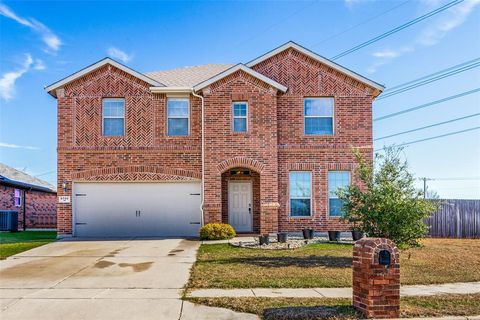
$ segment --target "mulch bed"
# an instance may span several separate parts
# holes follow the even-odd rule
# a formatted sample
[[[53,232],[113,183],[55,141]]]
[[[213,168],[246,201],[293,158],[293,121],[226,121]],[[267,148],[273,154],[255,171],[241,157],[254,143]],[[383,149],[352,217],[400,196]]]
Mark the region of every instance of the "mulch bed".
[[[238,247],[247,248],[257,249],[276,250],[284,250],[295,249],[300,248],[308,244],[319,243],[330,243],[353,244],[354,242],[350,240],[346,239],[336,242],[330,242],[327,237],[315,237],[312,239],[306,240],[302,237],[296,236],[289,236],[287,242],[283,243],[277,241],[276,237],[270,237],[270,242],[267,246],[266,244],[260,245],[258,238],[253,241],[233,241],[229,242],[230,245]]]

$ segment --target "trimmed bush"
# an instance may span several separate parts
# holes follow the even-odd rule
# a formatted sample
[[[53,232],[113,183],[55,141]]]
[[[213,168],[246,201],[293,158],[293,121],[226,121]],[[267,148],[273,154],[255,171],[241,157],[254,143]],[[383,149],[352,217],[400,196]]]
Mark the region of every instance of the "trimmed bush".
[[[210,223],[203,226],[200,230],[200,236],[201,240],[220,240],[231,239],[236,236],[236,234],[232,226],[228,224],[218,223]]]

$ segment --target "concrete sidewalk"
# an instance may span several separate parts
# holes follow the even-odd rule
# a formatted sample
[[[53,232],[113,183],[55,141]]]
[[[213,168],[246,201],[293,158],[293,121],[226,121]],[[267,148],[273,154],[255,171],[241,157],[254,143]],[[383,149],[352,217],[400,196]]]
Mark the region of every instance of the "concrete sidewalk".
[[[280,288],[276,289],[264,288],[254,288],[250,289],[200,289],[189,292],[188,297],[286,297],[309,298],[348,298],[352,297],[352,288]],[[443,294],[469,294],[480,293],[480,282],[470,282],[468,283],[454,283],[434,285],[414,285],[401,287],[401,296],[429,296]]]

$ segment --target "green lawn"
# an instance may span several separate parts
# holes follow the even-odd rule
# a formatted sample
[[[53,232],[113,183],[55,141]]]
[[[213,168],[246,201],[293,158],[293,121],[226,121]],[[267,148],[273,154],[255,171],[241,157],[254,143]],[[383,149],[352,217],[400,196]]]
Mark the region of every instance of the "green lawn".
[[[323,243],[309,245],[293,250],[271,250],[240,248],[225,244],[206,244],[201,246],[198,253],[198,259],[193,268],[188,288],[250,288],[259,287],[282,288],[319,287],[348,287],[352,285],[351,275],[352,253],[352,245],[340,244]],[[480,240],[460,239],[423,239],[423,247],[401,252],[401,281],[403,285],[410,284],[426,284],[459,282],[480,281],[480,254]]]
[[[12,255],[35,248],[36,247],[41,246],[56,240],[57,233],[54,231],[24,231],[22,232],[0,232],[0,259],[4,259]]]
[[[244,312],[256,314],[260,316],[264,316],[264,320],[311,319],[361,319],[360,315],[356,313],[352,306],[352,299],[316,298],[187,298],[189,301],[210,306],[228,308],[240,312]],[[468,316],[476,315],[480,314],[480,294],[471,294],[467,295],[447,295],[416,297],[405,297],[401,298],[401,318],[415,317]],[[320,307],[324,313],[323,317],[320,317],[312,315],[312,307]],[[270,310],[264,314],[265,309]]]

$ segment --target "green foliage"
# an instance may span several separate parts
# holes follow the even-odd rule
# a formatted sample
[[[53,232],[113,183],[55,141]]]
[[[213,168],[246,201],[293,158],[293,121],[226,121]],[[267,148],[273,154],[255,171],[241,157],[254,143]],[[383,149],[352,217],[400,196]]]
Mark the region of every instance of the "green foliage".
[[[373,164],[368,162],[357,149],[353,152],[359,165],[355,173],[355,183],[344,189],[339,189],[338,194],[339,198],[343,200],[344,219],[350,222],[357,223],[355,228],[364,232],[370,237],[379,237],[391,239],[401,248],[406,248],[419,245],[418,239],[426,235],[428,229],[423,221],[438,208],[438,203],[433,200],[427,200],[423,198],[423,192],[415,188],[413,175],[409,172],[407,162],[400,157],[401,148],[384,148],[384,155],[376,154],[375,158],[376,170]]]
[[[203,226],[200,230],[200,238],[203,240],[218,240],[231,239],[236,236],[236,234],[232,226],[228,224],[218,223],[210,223]]]

